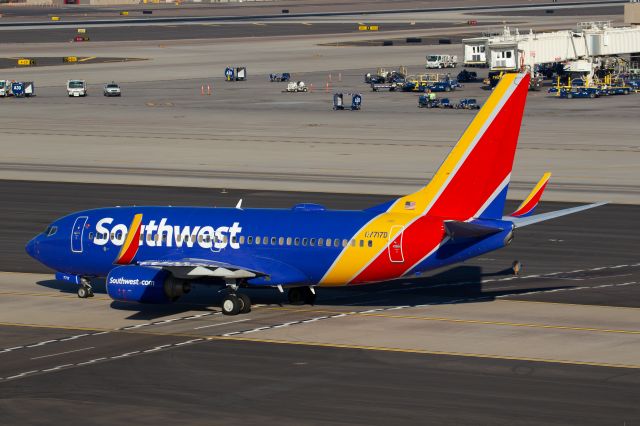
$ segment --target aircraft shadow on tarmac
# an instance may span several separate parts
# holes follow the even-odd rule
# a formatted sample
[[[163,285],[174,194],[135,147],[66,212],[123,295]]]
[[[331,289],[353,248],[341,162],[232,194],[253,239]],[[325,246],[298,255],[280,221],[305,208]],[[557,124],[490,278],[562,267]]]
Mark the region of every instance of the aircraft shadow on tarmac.
[[[495,272],[484,272],[480,266],[461,265],[444,271],[435,275],[386,282],[364,286],[354,286],[338,288],[317,288],[318,296],[315,306],[362,306],[385,307],[430,304],[452,304],[493,301],[496,297],[516,295],[537,291],[571,288],[573,286],[558,286],[528,287],[526,282],[517,279],[487,283],[481,282],[488,277],[507,277],[511,275],[511,268]],[[120,302],[115,301],[111,303],[111,308],[133,312],[127,319],[148,320],[189,311],[217,311],[223,294],[218,287],[212,287],[195,283],[191,293],[182,297],[178,302],[171,304],[155,305]],[[286,296],[271,288],[243,290],[250,296],[254,304],[286,305]],[[76,293],[78,287],[71,283],[52,280],[44,280],[36,283],[44,287],[56,289],[63,293]],[[92,280],[95,294],[106,294],[104,280]],[[495,290],[490,289],[497,284],[500,288]],[[510,288],[504,288],[507,282]]]

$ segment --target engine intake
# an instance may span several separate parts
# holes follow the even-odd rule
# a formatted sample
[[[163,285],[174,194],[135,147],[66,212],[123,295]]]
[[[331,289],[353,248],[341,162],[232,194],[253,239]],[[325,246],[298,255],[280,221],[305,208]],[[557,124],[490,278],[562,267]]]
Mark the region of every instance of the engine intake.
[[[126,265],[114,268],[108,275],[106,281],[106,287],[108,295],[113,299],[119,301],[123,301],[145,303],[168,303],[176,301],[179,297],[187,293],[191,290],[191,286],[189,282],[175,278],[170,272],[163,269],[147,267]]]

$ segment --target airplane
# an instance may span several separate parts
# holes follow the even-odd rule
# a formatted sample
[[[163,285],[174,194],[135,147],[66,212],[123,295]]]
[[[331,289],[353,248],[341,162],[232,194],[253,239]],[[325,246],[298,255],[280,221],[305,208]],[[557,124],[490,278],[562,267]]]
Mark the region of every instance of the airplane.
[[[419,276],[428,271],[466,260],[509,245],[517,229],[554,218],[601,206],[604,202],[578,206],[543,214],[533,214],[551,175],[547,172],[516,211],[507,215],[503,213],[529,85],[529,74],[515,73],[503,77],[430,181],[416,192],[364,210],[330,210],[318,204],[302,203],[288,209],[243,209],[241,200],[235,208],[138,206],[102,208],[76,212],[56,220],[26,245],[27,254],[56,271],[56,279],[76,283],[80,298],[92,297],[91,278],[106,277],[107,294],[116,301],[147,303],[171,303],[190,291],[193,283],[218,286],[225,292],[220,308],[225,315],[251,312],[251,299],[242,290],[248,288],[275,288],[282,292],[286,289],[291,304],[314,304],[317,287],[359,285]]]

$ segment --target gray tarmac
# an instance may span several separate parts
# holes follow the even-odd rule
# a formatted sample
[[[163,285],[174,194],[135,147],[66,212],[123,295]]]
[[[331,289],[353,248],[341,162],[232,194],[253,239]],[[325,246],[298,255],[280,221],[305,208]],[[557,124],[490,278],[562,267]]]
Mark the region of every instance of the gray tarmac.
[[[408,66],[412,73],[422,71],[425,53],[460,53],[461,46],[332,47],[325,44],[421,35],[432,37],[460,34],[461,28],[426,28],[377,34],[333,34],[246,39],[4,44],[4,56],[145,57],[137,63],[99,64],[0,71],[2,77],[36,81],[37,98],[0,100],[0,112],[8,125],[0,128],[0,187],[2,234],[0,273],[0,424],[35,424],[69,421],[95,424],[166,423],[171,417],[191,424],[234,423],[333,424],[633,424],[640,421],[638,405],[640,377],[640,272],[638,219],[637,96],[604,98],[593,102],[566,102],[533,92],[529,99],[508,207],[513,208],[546,169],[555,173],[544,200],[540,212],[591,201],[612,200],[618,203],[520,230],[510,247],[418,278],[355,288],[321,289],[315,306],[289,306],[275,290],[250,290],[252,313],[228,318],[219,312],[220,293],[198,284],[192,293],[172,305],[149,306],[112,302],[97,279],[95,298],[77,299],[74,286],[59,282],[24,253],[24,243],[55,218],[75,210],[108,205],[147,204],[234,206],[240,197],[246,207],[289,207],[302,201],[319,202],[331,208],[364,208],[423,186],[473,115],[468,111],[419,111],[415,93],[369,93],[361,75],[378,67]],[[363,91],[366,109],[342,114],[329,110],[332,91]],[[315,86],[313,94],[282,94],[283,85],[266,82],[267,73],[285,71]],[[378,20],[466,21],[467,15],[450,12],[427,19],[425,14],[376,15]],[[81,100],[64,97],[64,81],[76,77],[88,79],[90,96]],[[220,77],[226,65],[248,65],[250,81],[224,84]],[[102,83],[120,81],[125,92],[121,99],[100,97]],[[539,25],[570,27],[571,16],[529,17]],[[486,99],[488,94],[472,84],[449,97]],[[513,277],[509,269],[514,259],[524,262],[524,273]],[[457,2],[431,2],[430,6],[457,6]],[[213,94],[199,95],[208,84]]]

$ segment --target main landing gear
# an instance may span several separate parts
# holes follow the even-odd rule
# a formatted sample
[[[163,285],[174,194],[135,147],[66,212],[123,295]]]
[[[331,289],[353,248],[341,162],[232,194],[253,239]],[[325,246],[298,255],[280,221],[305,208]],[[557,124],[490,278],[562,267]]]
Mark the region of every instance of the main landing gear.
[[[248,313],[251,311],[251,299],[245,294],[237,292],[239,285],[237,284],[227,284],[227,293],[223,299],[221,308],[224,315],[234,315]]]
[[[82,277],[81,279],[80,286],[77,291],[77,294],[79,298],[86,298],[93,297],[94,295],[90,280],[86,277]]]
[[[289,289],[288,294],[288,299],[290,304],[295,305],[301,305],[305,304],[314,305],[316,298],[316,294],[314,289],[310,286],[303,287],[294,287]]]

